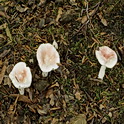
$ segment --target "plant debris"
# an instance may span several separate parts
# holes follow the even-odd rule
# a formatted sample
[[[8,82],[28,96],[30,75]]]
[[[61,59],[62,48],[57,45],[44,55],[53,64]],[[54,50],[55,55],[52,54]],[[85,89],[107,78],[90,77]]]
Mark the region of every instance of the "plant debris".
[[[3,124],[111,124],[123,124],[124,122],[124,55],[124,14],[123,10],[124,2],[121,0],[110,1],[104,0],[83,0],[85,1],[77,0],[36,0],[1,0],[0,5],[0,122]],[[47,77],[43,77],[36,58],[36,51],[40,45],[47,43],[52,44],[57,50],[60,56],[60,63],[57,63],[58,69],[50,71]],[[18,90],[14,87],[9,78],[9,74],[12,70],[13,66],[21,61],[24,62],[29,66],[32,74],[32,85],[26,90],[24,95],[19,95]],[[95,56],[95,51],[102,46],[107,46],[114,50],[117,54],[118,60],[117,64],[111,69],[107,69],[103,80],[98,79],[98,74],[100,66]]]

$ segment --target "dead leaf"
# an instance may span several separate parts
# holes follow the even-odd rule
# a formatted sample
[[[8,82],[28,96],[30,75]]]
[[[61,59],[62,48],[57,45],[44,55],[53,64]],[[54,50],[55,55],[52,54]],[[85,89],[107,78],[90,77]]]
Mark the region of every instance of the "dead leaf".
[[[101,21],[104,26],[107,26],[108,24],[106,20],[107,19],[102,18]]]
[[[87,16],[83,16],[82,19],[81,23],[85,23],[87,20]]]
[[[28,97],[23,95],[19,95],[18,102],[19,101],[26,102],[27,103],[31,103],[32,102]],[[11,94],[8,96],[13,97],[17,97],[18,95],[19,94]]]
[[[0,85],[2,83],[4,75],[5,75],[5,72],[7,68],[5,64],[2,68],[2,70],[0,74]]]
[[[41,108],[37,107],[37,112],[41,115],[47,114],[47,111],[46,111]]]
[[[23,7],[19,5],[17,7],[16,5],[16,10],[22,13],[23,12],[27,11],[28,7],[23,6],[25,7]]]
[[[104,107],[105,109],[105,106],[101,104],[100,105],[99,109],[102,110]]]
[[[111,119],[112,117],[112,112],[109,112],[108,115]]]
[[[75,117],[71,119],[69,124],[87,124],[86,117],[86,115],[84,114],[80,114]]]
[[[53,89],[49,89],[46,94],[46,98],[49,98],[50,95],[53,94]]]
[[[62,13],[62,9],[63,8],[59,7],[58,12],[58,14],[56,18],[56,22],[58,22],[61,17]]]
[[[9,38],[11,42],[12,40],[12,35],[11,34],[8,26],[6,26],[5,30],[6,32],[6,34]]]
[[[102,123],[104,123],[108,120],[107,119],[105,116],[102,120]]]
[[[80,100],[81,99],[80,92],[77,91],[75,94],[76,99]]]
[[[105,20],[102,13],[98,13],[97,15],[98,15],[101,21],[104,26],[107,26],[108,24],[106,20],[106,18]]]
[[[27,96],[21,95],[20,94],[18,101],[26,102],[27,103],[31,103],[32,102]]]

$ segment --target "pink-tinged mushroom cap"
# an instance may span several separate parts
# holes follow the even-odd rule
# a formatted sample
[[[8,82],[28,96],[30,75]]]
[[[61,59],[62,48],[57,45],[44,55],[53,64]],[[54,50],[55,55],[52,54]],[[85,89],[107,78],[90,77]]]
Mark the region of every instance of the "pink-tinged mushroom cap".
[[[107,46],[103,46],[98,48],[100,49],[95,51],[96,55],[96,57],[101,65],[103,65],[109,68],[110,68],[114,67],[117,62],[117,53],[116,55],[115,51],[112,50],[112,49]]]
[[[59,54],[55,48],[54,47],[54,46],[49,43],[45,43],[47,44],[41,44],[37,50],[37,58],[40,69],[44,72],[49,72],[54,69],[57,69],[59,67],[58,64],[59,62],[60,64],[60,58]]]
[[[22,88],[26,88],[30,87],[32,80],[32,75],[29,67],[26,67],[26,64],[24,62],[20,62],[16,64],[13,69],[10,73],[9,76],[12,81],[13,85],[17,88],[21,89]]]

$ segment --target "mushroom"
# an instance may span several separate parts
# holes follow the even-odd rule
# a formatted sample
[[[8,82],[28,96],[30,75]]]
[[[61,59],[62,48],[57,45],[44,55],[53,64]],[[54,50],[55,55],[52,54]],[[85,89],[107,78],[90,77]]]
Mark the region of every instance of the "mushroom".
[[[106,67],[109,68],[113,68],[117,62],[117,55],[114,50],[113,50],[107,46],[103,46],[98,48],[100,49],[95,51],[96,57],[101,65],[102,65],[99,72],[98,77],[99,78],[103,80],[104,74],[105,76],[105,71]]]
[[[42,71],[42,75],[43,77],[47,77],[48,73],[49,72],[53,70],[53,69],[57,69],[59,67],[58,65],[60,62],[60,58],[59,54],[55,48],[54,46],[49,43],[44,43],[46,44],[41,44],[37,50],[37,58],[39,66]]]
[[[26,67],[26,64],[24,62],[20,62],[16,64],[10,73],[9,76],[12,81],[13,85],[17,88],[18,88],[20,94],[23,95],[24,95],[24,88],[26,88],[30,87],[32,80],[32,75],[29,67]]]

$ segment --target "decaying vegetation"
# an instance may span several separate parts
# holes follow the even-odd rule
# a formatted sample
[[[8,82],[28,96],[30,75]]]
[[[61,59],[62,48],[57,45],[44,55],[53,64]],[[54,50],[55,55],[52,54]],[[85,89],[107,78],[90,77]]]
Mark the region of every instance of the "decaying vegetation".
[[[46,0],[1,0],[0,3],[0,123],[3,124],[22,124],[20,123],[29,124],[83,124],[123,124],[124,122],[124,9],[124,2],[120,0]],[[36,52],[39,45],[43,43],[53,43],[54,39],[58,45],[58,53],[59,51],[61,63],[59,69],[50,72],[48,77],[43,78],[36,57]],[[33,80],[31,87],[25,91],[25,95],[19,95],[17,90],[12,84],[8,76],[14,65],[20,61],[25,62],[31,69]],[[95,51],[98,47],[105,45],[115,50],[118,56],[118,62],[114,68],[110,69],[106,69],[106,73],[103,82],[97,78],[100,66],[95,56]]]

